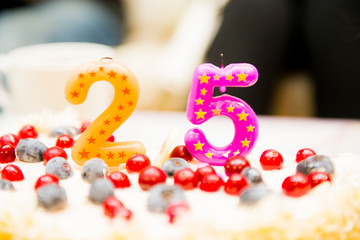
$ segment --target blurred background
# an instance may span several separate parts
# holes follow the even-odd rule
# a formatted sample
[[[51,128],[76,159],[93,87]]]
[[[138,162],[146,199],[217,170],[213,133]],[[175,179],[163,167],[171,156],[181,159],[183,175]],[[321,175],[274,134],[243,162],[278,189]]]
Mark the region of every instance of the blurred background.
[[[139,109],[164,110],[185,110],[193,72],[197,65],[207,62],[220,66],[220,52],[225,55],[225,65],[240,62],[250,63],[257,67],[259,74],[259,81],[252,88],[228,88],[226,92],[245,100],[257,114],[268,115],[339,118],[360,118],[360,0],[305,0],[301,1],[281,0],[121,0],[14,0],[0,3],[0,53],[4,64],[7,54],[20,47],[36,44],[59,42],[88,42],[102,44],[113,47],[116,51],[118,60],[128,66],[137,76],[141,89],[141,93],[138,105]]]

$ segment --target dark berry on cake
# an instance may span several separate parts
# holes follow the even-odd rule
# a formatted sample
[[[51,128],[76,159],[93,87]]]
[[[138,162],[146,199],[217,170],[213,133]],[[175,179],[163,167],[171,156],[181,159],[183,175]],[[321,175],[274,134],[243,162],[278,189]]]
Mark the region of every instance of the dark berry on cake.
[[[46,165],[47,165],[48,161],[53,158],[56,157],[61,157],[65,159],[67,159],[67,155],[63,148],[56,146],[48,148],[44,153],[43,158],[43,164]]]
[[[191,161],[193,158],[194,157],[190,154],[185,145],[177,145],[172,151],[169,156],[171,158],[176,158],[174,157],[181,158],[182,158],[186,160],[187,161]]]
[[[250,167],[250,163],[249,162],[246,158],[239,155],[238,155],[230,157],[225,163],[224,166],[226,175],[229,176],[234,173],[241,173],[242,170],[247,167]]]
[[[308,175],[312,172],[317,171],[324,171],[330,174],[330,175],[334,174],[334,167],[332,161],[329,157],[322,155],[315,155],[307,158],[303,160],[297,164],[296,171],[303,174]]]
[[[47,150],[47,146],[43,143],[37,139],[30,138],[26,138],[28,139],[21,140],[17,146],[16,150],[16,154],[19,159],[19,160],[30,163],[43,161],[43,157],[44,153]]]
[[[193,189],[197,187],[199,182],[199,178],[197,174],[195,174],[195,172],[189,168],[185,168],[176,172],[174,176],[174,184],[178,185],[184,189],[187,190]]]
[[[9,180],[5,179],[1,179],[0,182],[0,190],[9,191],[15,191],[15,189],[13,185]]]
[[[0,163],[7,163],[14,162],[16,158],[15,152],[15,148],[13,146],[9,144],[6,144],[0,147]]]
[[[42,207],[47,210],[50,211],[54,211],[63,209],[66,206],[67,202],[67,196],[65,190],[60,186],[56,184],[48,184],[46,185],[41,187],[37,189],[37,192],[38,206]]]
[[[162,164],[161,169],[166,173],[168,177],[173,177],[176,172],[182,169],[186,168],[190,168],[190,166],[188,162],[185,159],[181,158],[171,158],[167,160]]]
[[[99,158],[93,158],[85,162],[81,170],[81,175],[84,181],[91,182],[93,181],[97,178],[105,177],[107,175],[108,171],[108,167],[104,160],[103,160]]]
[[[71,127],[67,127],[62,126],[58,127],[55,127],[50,130],[50,132],[49,136],[52,137],[56,137],[56,138],[60,136],[65,134],[70,136],[74,136],[76,133],[77,132],[73,130],[75,129]]]
[[[260,171],[258,169],[251,167],[247,167],[243,169],[241,173],[246,179],[248,183],[249,184],[251,185],[256,184],[264,182],[263,181]]]
[[[246,205],[253,205],[260,201],[262,199],[272,194],[272,192],[267,185],[263,183],[258,183],[260,184],[250,185],[243,190],[240,194],[240,203]]]
[[[8,164],[2,169],[1,173],[1,177],[2,179],[6,179],[10,181],[20,181],[24,180],[24,176],[21,170],[18,166],[12,164]]]
[[[153,212],[157,212],[164,213],[169,205],[182,202],[186,202],[186,198],[182,189],[176,185],[158,184],[150,189],[147,204],[148,210]]]
[[[135,154],[129,158],[126,163],[126,169],[129,173],[134,172],[139,172],[145,168],[151,165],[150,159],[144,154]]]
[[[72,176],[73,175],[73,171],[71,166],[66,159],[65,159],[61,157],[55,157],[51,159],[50,159],[46,165],[45,170],[46,173],[48,174],[52,174],[56,176],[60,179],[66,179]]]
[[[105,178],[96,178],[91,184],[90,189],[89,198],[93,203],[97,204],[101,204],[109,197],[114,195],[114,186],[112,182],[109,179]]]

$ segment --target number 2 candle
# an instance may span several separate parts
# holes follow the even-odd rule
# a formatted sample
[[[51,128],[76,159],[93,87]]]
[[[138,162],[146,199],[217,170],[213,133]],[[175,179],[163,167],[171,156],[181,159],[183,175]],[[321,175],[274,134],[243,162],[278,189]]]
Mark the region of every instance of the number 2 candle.
[[[65,95],[67,100],[73,104],[80,104],[84,102],[86,98],[91,85],[98,81],[107,81],[112,85],[115,91],[114,99],[107,109],[98,116],[87,128],[76,141],[72,149],[72,159],[79,165],[83,165],[85,161],[95,157],[103,159],[110,167],[115,167],[122,163],[126,162],[129,157],[136,153],[145,153],[145,149],[142,143],[137,141],[117,142],[107,142],[108,137],[119,127],[124,123],[134,110],[139,96],[139,88],[137,80],[131,71],[123,65],[111,59],[104,58],[99,61],[95,61],[87,63],[79,67],[72,73],[67,82],[65,89]]]
[[[215,146],[208,142],[202,130],[196,128],[188,130],[185,135],[185,144],[189,152],[198,160],[213,165],[224,165],[225,161],[230,157],[236,155],[246,156],[250,153],[256,142],[258,134],[258,123],[256,115],[250,106],[244,101],[236,97],[225,94],[213,97],[214,88],[219,87],[220,92],[225,92],[227,87],[249,87],[256,83],[258,76],[258,71],[253,65],[244,63],[238,63],[219,68],[211,64],[207,63],[198,66],[195,70],[193,75],[193,79],[189,95],[186,114],[189,121],[196,125],[200,125],[216,115],[222,115],[230,118],[233,122],[235,131],[233,140],[227,146],[219,147]]]

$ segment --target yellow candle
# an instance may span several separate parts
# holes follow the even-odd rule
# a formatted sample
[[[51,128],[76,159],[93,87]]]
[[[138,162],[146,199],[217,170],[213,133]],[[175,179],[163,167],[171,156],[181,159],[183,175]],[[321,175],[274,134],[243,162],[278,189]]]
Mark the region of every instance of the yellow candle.
[[[109,136],[119,127],[120,127],[133,112],[137,103],[139,95],[139,88],[138,83],[133,73],[125,66],[111,59],[104,58],[99,61],[93,61],[80,66],[71,74],[66,84],[65,91],[66,100],[73,104],[80,104],[84,102],[87,96],[90,86],[98,81],[107,81],[112,85],[115,91],[114,99],[105,111],[101,113],[81,135],[76,141],[72,149],[72,158],[78,165],[82,165],[88,160],[92,158],[101,158],[107,163],[109,167],[116,167],[121,163],[125,163],[130,156],[137,153],[145,153],[145,147],[141,142],[135,141],[113,142],[106,142]]]

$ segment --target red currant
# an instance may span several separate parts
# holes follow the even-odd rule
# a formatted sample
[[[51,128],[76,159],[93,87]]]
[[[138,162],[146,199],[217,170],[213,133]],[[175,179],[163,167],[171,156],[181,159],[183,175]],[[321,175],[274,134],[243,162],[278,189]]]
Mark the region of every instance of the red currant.
[[[180,186],[184,189],[188,190],[193,189],[197,187],[199,181],[199,177],[198,176],[194,171],[189,168],[185,168],[176,172],[174,176],[174,184],[176,184]]]
[[[170,154],[170,158],[172,158],[176,157],[185,159],[187,161],[191,161],[193,158],[194,157],[190,154],[185,145],[179,145],[175,147]]]
[[[82,134],[91,123],[90,121],[85,121],[81,124],[80,131]]]
[[[0,137],[0,146],[7,145],[5,144],[9,144],[13,146],[14,146],[15,149],[18,143],[19,143],[20,139],[17,135],[10,133],[5,135],[4,135]]]
[[[131,186],[129,185],[131,185],[128,177],[125,173],[121,172],[112,172],[108,177],[112,182],[114,184],[115,188],[126,188]]]
[[[38,136],[38,135],[37,131],[35,127],[31,125],[24,125],[26,126],[22,127],[18,133],[18,137],[21,139],[32,138],[37,138]]]
[[[238,155],[230,157],[225,163],[224,166],[226,175],[229,176],[234,173],[241,173],[242,170],[246,167],[250,167],[250,163],[249,162],[246,158],[239,155]]]
[[[43,164],[46,165],[49,160],[55,157],[64,157],[62,158],[67,159],[67,155],[63,148],[56,146],[52,147],[51,147],[46,150],[43,155]]]
[[[195,172],[199,179],[200,182],[204,176],[210,174],[216,174],[216,172],[214,168],[212,166],[208,165],[206,166],[205,166],[197,168]]]
[[[114,142],[115,140],[115,139],[114,135],[112,135],[105,141],[110,142]]]
[[[276,150],[268,149],[263,152],[260,158],[260,163],[263,169],[266,170],[270,170],[281,169],[283,165],[283,158],[281,154],[277,151]]]
[[[16,158],[15,150],[14,146],[6,144],[7,145],[3,145],[0,149],[0,163],[7,163],[14,162]]]
[[[296,157],[296,161],[297,163],[311,156],[312,156],[316,155],[315,151],[309,148],[304,148],[302,149],[301,149],[297,152]]]
[[[106,198],[104,202],[103,203],[104,214],[109,217],[113,219],[116,215],[117,216],[123,217],[128,220],[132,217],[132,212],[126,208],[124,206],[122,202],[114,196],[109,196],[111,197]]]
[[[6,179],[10,181],[20,181],[24,179],[24,178],[23,174],[21,170],[18,166],[11,164],[9,164],[5,166],[1,172],[1,177],[2,179]]]
[[[35,187],[34,185],[35,190],[36,190],[40,187],[44,186],[48,184],[59,184],[59,180],[58,177],[52,174],[47,174],[40,176],[35,183]]]
[[[201,181],[200,184],[199,188],[204,191],[209,192],[214,192],[218,191],[220,187],[224,185],[224,182],[221,177],[214,173],[212,173],[204,176]]]
[[[62,134],[64,135],[60,135],[57,139],[56,144],[57,147],[66,148],[71,148],[73,145],[74,141],[72,137],[73,136],[71,136],[67,134]]]
[[[139,172],[146,167],[150,166],[151,164],[150,160],[149,159],[146,155],[142,154],[135,154],[128,159],[126,163],[126,168],[129,173],[134,172]]]
[[[176,217],[180,215],[189,210],[189,206],[187,202],[177,202],[179,203],[175,203],[169,204],[165,211],[165,212],[169,217],[169,223],[174,223]]]
[[[314,171],[308,175],[308,180],[311,186],[311,188],[313,188],[321,183],[326,181],[331,182],[331,180],[330,176],[327,172],[321,171]]]
[[[242,175],[237,173],[235,173],[231,175],[225,184],[225,186],[224,188],[225,192],[231,195],[239,195],[242,190],[248,185],[246,178]]]
[[[148,190],[149,189],[156,184],[161,183],[165,183],[166,181],[166,173],[159,168],[154,166],[148,166],[141,171],[139,175],[139,179],[138,179],[140,187],[144,190]]]
[[[306,175],[299,173],[295,173],[297,174],[289,176],[283,181],[282,186],[283,192],[288,196],[294,197],[298,197],[302,196],[308,192],[311,188],[310,184],[309,183],[308,178]]]

